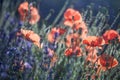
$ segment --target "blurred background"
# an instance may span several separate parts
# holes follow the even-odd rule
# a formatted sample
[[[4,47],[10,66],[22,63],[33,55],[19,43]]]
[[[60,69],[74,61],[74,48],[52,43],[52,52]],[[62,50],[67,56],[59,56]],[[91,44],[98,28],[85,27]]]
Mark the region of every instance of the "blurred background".
[[[39,12],[41,16],[41,19],[43,19],[47,16],[50,11],[53,11],[54,13],[51,17],[48,22],[51,23],[55,18],[63,6],[66,0],[33,0],[35,1],[31,0],[18,0],[20,1],[16,0],[11,0],[10,3],[11,4],[7,7],[12,9],[14,7],[15,9],[15,6],[18,7],[20,3],[24,2],[22,1],[35,2],[35,5],[39,8]],[[95,6],[93,7],[94,13],[98,11],[98,8],[102,6],[102,7],[106,7],[107,8],[109,12],[108,13],[110,14],[109,18],[110,16],[110,20],[108,21],[112,21],[112,19],[114,19],[117,14],[120,10],[120,0],[69,0],[68,8],[70,5],[74,5],[74,8],[80,11],[82,11],[83,8],[86,8],[87,5],[93,4]],[[3,1],[6,1],[4,0],[0,0],[0,11],[2,11],[2,5]]]

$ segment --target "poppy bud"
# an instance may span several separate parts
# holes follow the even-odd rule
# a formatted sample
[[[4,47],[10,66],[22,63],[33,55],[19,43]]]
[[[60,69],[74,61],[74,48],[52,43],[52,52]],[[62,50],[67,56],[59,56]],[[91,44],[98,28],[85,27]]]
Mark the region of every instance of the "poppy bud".
[[[78,32],[81,36],[82,32],[82,28],[79,28]]]

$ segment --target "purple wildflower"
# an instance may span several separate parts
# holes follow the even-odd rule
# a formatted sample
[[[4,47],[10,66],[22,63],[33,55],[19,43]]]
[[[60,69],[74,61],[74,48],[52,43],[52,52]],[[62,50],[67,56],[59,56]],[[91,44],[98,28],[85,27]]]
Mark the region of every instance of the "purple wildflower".
[[[24,63],[25,68],[31,69],[33,67],[27,62]]]

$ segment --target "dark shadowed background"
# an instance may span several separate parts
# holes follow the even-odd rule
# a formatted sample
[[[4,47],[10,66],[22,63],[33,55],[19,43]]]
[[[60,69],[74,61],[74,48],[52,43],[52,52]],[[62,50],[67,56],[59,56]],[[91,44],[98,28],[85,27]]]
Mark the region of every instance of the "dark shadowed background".
[[[98,12],[98,7],[103,6],[107,8],[109,12],[110,17],[110,21],[112,21],[112,19],[114,19],[118,12],[119,10],[120,12],[120,0],[69,0],[69,2],[68,6],[72,4],[73,6],[74,4],[74,8],[80,11],[84,8],[86,8],[86,6],[91,4],[92,2],[94,5],[94,9],[93,7],[94,12]],[[41,20],[42,20],[47,16],[51,9],[54,10],[54,13],[49,20],[48,23],[51,23],[56,17],[60,10],[63,6],[66,0],[26,0],[27,1],[31,2],[35,2],[36,6],[39,8],[39,12],[41,16]],[[16,6],[15,5],[18,7],[20,3],[24,2],[22,1],[26,1],[25,0],[11,0],[10,4],[12,5],[8,6],[12,8]],[[4,0],[0,0],[0,12],[2,8],[2,4]]]

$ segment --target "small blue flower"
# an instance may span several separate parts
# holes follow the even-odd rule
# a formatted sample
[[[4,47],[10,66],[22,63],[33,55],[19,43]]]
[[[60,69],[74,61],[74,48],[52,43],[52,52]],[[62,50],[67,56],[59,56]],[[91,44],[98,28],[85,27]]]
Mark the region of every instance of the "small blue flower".
[[[59,33],[57,32],[55,32],[54,37],[55,41],[59,35]]]
[[[15,23],[15,22],[14,18],[10,18],[10,24],[14,25]]]
[[[25,24],[21,21],[19,21],[18,23],[18,27],[19,29]]]
[[[8,11],[5,15],[4,19],[6,20],[10,17],[10,13]]]
[[[50,53],[48,51],[48,47],[46,46],[44,46],[43,51],[45,54],[46,54]]]
[[[8,78],[8,74],[6,72],[2,72],[1,75],[2,80],[3,79],[7,79]]]
[[[53,50],[56,50],[57,46],[57,44],[55,43],[48,43],[48,47]]]

